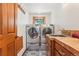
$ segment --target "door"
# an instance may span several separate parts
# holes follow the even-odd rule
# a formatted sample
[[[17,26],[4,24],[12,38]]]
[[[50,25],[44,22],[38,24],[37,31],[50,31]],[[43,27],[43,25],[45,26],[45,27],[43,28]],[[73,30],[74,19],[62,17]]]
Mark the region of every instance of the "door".
[[[3,24],[2,30],[0,29],[0,34],[2,32],[3,36],[5,37],[3,39],[4,39],[4,42],[5,44],[3,44],[4,45],[4,47],[5,48],[4,51],[6,51],[4,52],[5,54],[4,55],[7,55],[10,56],[13,55],[14,56],[15,55],[15,39],[16,39],[16,36],[17,34],[16,34],[16,12],[17,10],[15,10],[16,9],[16,4],[13,3],[7,3],[6,4],[4,3],[2,4],[2,20],[3,22],[1,22]],[[1,20],[0,20],[1,21]],[[5,52],[6,52],[6,53]]]
[[[0,2],[0,55],[9,55],[7,56],[12,55],[14,56],[15,54],[15,40],[17,35],[16,32],[16,23],[17,9],[17,4],[11,3],[3,3],[1,4]],[[5,44],[4,45],[4,43],[5,43]]]
[[[16,55],[15,48],[15,41],[17,37],[16,30],[16,13],[14,12],[18,11],[14,9],[16,9],[16,4],[10,3],[11,4],[7,4],[7,25],[6,29],[7,27],[6,36],[7,40],[11,40],[7,42],[7,55],[9,56],[14,55],[12,56]]]
[[[6,43],[4,41],[5,38],[6,40],[5,36],[6,30],[5,32],[6,28],[6,24],[7,16],[6,17],[7,13],[7,9],[6,4],[4,4],[0,3],[0,56],[5,55],[4,51],[3,53],[4,49],[3,51],[4,47],[2,46],[6,45],[2,43]]]

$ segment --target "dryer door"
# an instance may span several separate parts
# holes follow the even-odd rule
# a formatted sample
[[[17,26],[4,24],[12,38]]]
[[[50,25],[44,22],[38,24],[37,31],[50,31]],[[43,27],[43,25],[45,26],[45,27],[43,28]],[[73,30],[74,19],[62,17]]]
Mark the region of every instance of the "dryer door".
[[[38,32],[36,28],[35,27],[31,27],[28,31],[28,33],[30,37],[30,38],[35,39],[38,37]]]
[[[46,34],[52,34],[52,29],[49,27],[45,27],[43,30],[42,34],[43,34],[44,37]]]

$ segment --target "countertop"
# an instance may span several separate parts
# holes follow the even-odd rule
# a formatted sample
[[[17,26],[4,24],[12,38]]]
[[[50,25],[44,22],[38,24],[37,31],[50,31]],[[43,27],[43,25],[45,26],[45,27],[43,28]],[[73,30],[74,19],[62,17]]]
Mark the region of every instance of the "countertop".
[[[78,38],[66,37],[58,37],[57,35],[57,37],[49,35],[47,35],[52,41],[54,37],[54,39],[55,41],[59,43],[59,44],[63,46],[70,51],[75,55],[77,56],[78,55],[79,57],[79,39]]]

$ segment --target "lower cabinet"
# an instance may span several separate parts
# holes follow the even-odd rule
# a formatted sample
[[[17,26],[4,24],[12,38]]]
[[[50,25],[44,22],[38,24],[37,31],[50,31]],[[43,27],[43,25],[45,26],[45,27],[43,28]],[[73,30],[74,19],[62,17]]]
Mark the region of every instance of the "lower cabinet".
[[[51,48],[52,50],[51,46],[52,48],[52,43],[50,42],[52,42],[49,37],[46,37],[46,47],[47,55],[50,56],[52,55],[52,51]]]
[[[64,44],[60,44],[60,41],[56,41],[58,40],[54,38],[50,38],[49,36],[46,36],[46,45],[47,55],[50,56],[76,56],[74,55],[72,49],[71,51],[67,48],[65,47],[67,45],[63,43]],[[64,45],[65,45],[65,46],[64,46]]]
[[[16,41],[15,39],[15,43],[16,55],[23,47],[23,42],[22,37],[17,37]]]
[[[55,55],[59,55],[58,54],[62,56],[73,56],[75,55],[71,53],[73,52],[71,52],[61,45],[57,42],[55,42],[55,47],[54,52],[55,50]]]

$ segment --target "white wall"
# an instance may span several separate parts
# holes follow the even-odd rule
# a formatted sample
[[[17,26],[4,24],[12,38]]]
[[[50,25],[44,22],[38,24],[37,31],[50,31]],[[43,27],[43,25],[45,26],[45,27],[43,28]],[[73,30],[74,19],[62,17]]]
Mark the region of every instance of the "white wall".
[[[76,4],[72,3],[74,4],[67,4],[67,6],[65,6],[63,10],[64,10],[64,18],[65,22],[63,23],[67,24],[64,26],[68,29],[79,29],[79,4],[75,3]]]
[[[32,16],[35,16],[33,15],[38,16],[38,15],[41,16],[46,16],[46,24],[48,24],[52,23],[51,20],[51,11],[54,10],[54,9],[56,5],[56,3],[27,3],[26,5],[28,9],[28,11],[30,14],[29,19],[30,17],[29,22],[31,25],[32,23]]]
[[[23,36],[23,48],[18,54],[19,56],[22,55],[26,48],[26,32],[24,31],[26,31],[25,27],[27,23],[28,25],[28,13],[27,12],[24,14],[22,13],[20,9],[18,9],[17,24],[17,35],[19,36]],[[24,7],[21,3],[22,7],[23,9]],[[25,9],[24,8],[24,10],[25,10]]]
[[[55,26],[56,30],[55,33],[57,34],[61,34],[60,31],[60,30],[64,28],[65,29],[77,29],[75,30],[79,29],[79,4],[75,4],[73,3],[71,4],[61,4],[56,7],[54,11],[52,11],[51,20],[52,23],[55,24],[56,28]]]
[[[54,9],[55,10],[52,10],[51,14],[52,12],[51,17],[51,22],[50,20],[51,24],[54,24],[55,28],[55,34],[61,34],[60,30],[63,29],[64,20],[63,19],[63,13],[62,4],[60,3],[61,4],[57,4]]]

